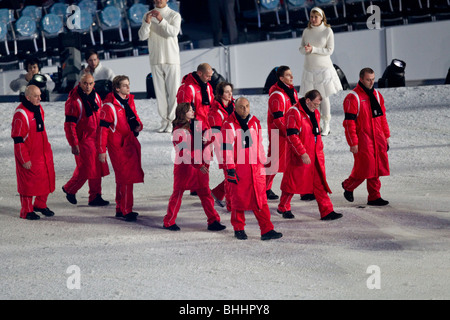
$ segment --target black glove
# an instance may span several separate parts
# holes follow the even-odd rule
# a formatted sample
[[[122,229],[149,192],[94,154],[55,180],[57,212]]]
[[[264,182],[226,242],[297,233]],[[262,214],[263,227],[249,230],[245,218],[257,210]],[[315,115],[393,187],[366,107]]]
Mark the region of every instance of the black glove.
[[[236,184],[238,183],[239,179],[236,173],[235,169],[228,169],[227,171],[227,175],[226,177],[228,182]]]

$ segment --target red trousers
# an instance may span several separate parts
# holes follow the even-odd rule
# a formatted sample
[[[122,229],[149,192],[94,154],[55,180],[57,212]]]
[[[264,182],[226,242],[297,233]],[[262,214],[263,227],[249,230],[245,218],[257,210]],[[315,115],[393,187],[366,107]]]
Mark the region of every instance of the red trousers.
[[[97,194],[101,194],[101,178],[89,179],[82,174],[80,174],[80,171],[76,168],[71,179],[65,184],[64,188],[67,193],[72,194],[77,194],[78,190],[82,188],[84,184],[88,181],[89,187],[89,202],[94,200]]]
[[[133,184],[117,184],[116,182],[116,196],[115,200],[116,204],[116,212],[120,212],[124,215],[128,214],[128,213],[132,212],[133,204],[134,200],[133,195]]]
[[[332,203],[325,188],[319,173],[316,168],[316,171],[314,175],[313,186],[313,193],[317,201],[321,218],[324,217],[333,211],[334,211]],[[282,190],[282,194],[280,198],[280,202],[278,206],[278,210],[282,212],[289,211],[291,210],[291,201],[293,194],[283,191]]]
[[[371,178],[367,179],[368,201],[372,201],[377,199],[381,197],[380,191],[381,185],[381,183],[378,176],[374,178]],[[365,179],[360,179],[354,178],[350,176],[350,177],[343,182],[343,186],[345,190],[353,192],[360,184],[364,182]]]
[[[229,185],[226,179],[226,171],[224,168],[223,172],[224,172],[225,179],[218,185],[213,189],[211,191],[212,193],[216,198],[217,199],[222,201],[225,197],[227,205],[227,210],[231,212],[231,201],[229,197],[230,192],[229,187]]]
[[[214,200],[210,192],[210,188],[202,188],[196,190],[197,194],[200,199],[202,206],[207,217],[207,223],[208,225],[216,221],[220,222],[220,217],[217,212],[214,208]],[[165,228],[174,224],[181,206],[182,199],[184,190],[174,190],[169,200],[167,212],[163,220]]]
[[[272,187],[273,181],[276,174],[272,174],[274,175],[266,175],[266,189],[267,191],[271,189]]]
[[[270,219],[270,212],[269,208],[266,203],[260,210],[252,210],[257,220],[262,234],[264,234],[274,229],[274,227]],[[230,221],[235,231],[239,231],[244,230],[245,225],[245,211],[238,210],[232,209],[231,217]]]
[[[34,202],[34,206],[33,203],[33,197],[31,196],[20,195],[21,206],[20,217],[24,219],[26,218],[27,213],[33,212],[34,211],[34,207],[42,209],[45,209],[47,206],[47,202],[48,194],[46,195],[40,196],[36,196]]]

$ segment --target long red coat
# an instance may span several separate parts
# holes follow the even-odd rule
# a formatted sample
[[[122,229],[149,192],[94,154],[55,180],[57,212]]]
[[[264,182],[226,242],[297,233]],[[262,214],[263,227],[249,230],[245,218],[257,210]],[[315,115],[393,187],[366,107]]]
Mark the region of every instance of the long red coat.
[[[326,180],[325,159],[322,139],[320,134],[315,136],[312,130],[313,127],[310,118],[299,103],[290,108],[287,112],[285,117],[286,121],[286,126],[289,133],[287,137],[288,144],[287,157],[287,165],[282,180],[280,188],[283,191],[294,194],[312,194],[314,190],[313,183],[315,174],[320,174],[322,181],[327,192],[332,193]],[[300,156],[306,152],[309,156],[312,164],[304,164]],[[318,110],[314,111],[317,123],[320,124],[320,114]],[[318,166],[315,165],[317,160]]]
[[[230,195],[232,208],[239,211],[244,210],[261,210],[264,205],[267,204],[265,170],[264,166],[266,159],[262,142],[262,134],[260,122],[255,116],[251,116],[247,124],[249,129],[246,134],[250,134],[252,143],[248,149],[243,146],[243,132],[234,111],[224,123],[222,127],[222,132],[224,144],[224,149],[225,169],[235,169],[239,180],[238,184],[229,183],[231,191]]]
[[[78,93],[78,85],[69,94],[68,99],[65,104],[65,111],[66,121],[64,124],[64,128],[67,140],[71,147],[79,145],[80,154],[75,156],[75,158],[78,170],[89,179],[99,178],[109,174],[109,168],[107,162],[101,163],[98,159],[98,155],[96,145],[97,131],[99,124],[99,111],[92,110],[92,115],[87,118],[82,101]],[[100,108],[102,104],[100,96],[96,93],[96,103]]]
[[[97,148],[99,153],[105,153],[107,149],[115,174],[115,179],[118,184],[130,184],[139,183],[144,181],[144,174],[141,163],[141,146],[137,138],[132,132],[128,123],[124,107],[119,102],[114,96],[112,92],[105,97],[100,113],[100,118],[101,124],[99,127],[97,140],[98,144]],[[130,93],[128,102],[130,107],[133,111],[142,129],[143,125],[136,111],[134,100],[134,96]],[[105,123],[110,125],[108,127],[104,126]]]
[[[16,109],[13,117],[11,137],[18,139],[22,138],[23,142],[14,144],[18,193],[27,196],[36,196],[47,195],[55,190],[55,175],[52,150],[47,135],[45,128],[40,132],[36,132],[36,122],[34,118],[34,114],[21,104]],[[26,169],[21,165],[31,160],[31,169]],[[42,118],[44,121],[44,112],[42,107],[40,107]]]
[[[196,145],[190,127],[188,130],[178,127],[173,131],[172,140],[175,149],[174,176],[174,181],[173,190],[196,190],[204,188],[209,188],[209,174],[204,174],[199,170],[202,165],[209,166],[205,161],[205,159],[202,154],[203,151],[201,138]],[[201,133],[201,128],[199,128],[199,132]]]
[[[210,105],[203,105],[202,100],[201,88],[197,81],[191,73],[190,73],[183,78],[183,82],[179,88],[177,94],[177,103],[190,103],[193,107],[195,111],[195,117],[198,121],[202,121],[202,125],[203,129],[209,128],[207,116],[211,105],[214,99],[214,95],[212,86],[207,82],[207,89],[209,97]]]
[[[386,110],[383,97],[376,89],[374,92],[382,109],[383,115],[378,117],[373,118],[372,115],[369,97],[358,84],[354,90],[346,96],[343,103],[345,115],[345,119],[343,123],[346,139],[350,147],[358,144],[358,151],[354,156],[354,166],[352,170],[351,176],[360,179],[365,179],[382,176],[386,176],[390,174],[389,164],[387,150],[387,140],[390,136],[390,132],[386,117]]]
[[[269,143],[268,150],[268,160],[271,162],[266,165],[266,170],[268,174],[274,174],[277,172],[284,172],[286,165],[286,149],[287,145],[286,134],[286,126],[285,115],[287,111],[292,105],[288,95],[285,92],[276,82],[270,89],[269,92],[268,111],[267,120]],[[278,157],[272,156],[274,147],[278,147]],[[298,97],[297,92],[294,88],[294,94],[296,102],[298,103]],[[272,142],[279,144],[276,146],[272,146]],[[293,86],[289,87],[293,89]]]

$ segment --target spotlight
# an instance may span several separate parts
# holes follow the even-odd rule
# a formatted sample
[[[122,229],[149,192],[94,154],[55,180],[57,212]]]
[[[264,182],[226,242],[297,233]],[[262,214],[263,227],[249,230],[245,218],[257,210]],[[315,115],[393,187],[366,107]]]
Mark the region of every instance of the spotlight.
[[[401,87],[405,87],[405,70],[406,64],[404,61],[397,59],[393,59],[390,65],[386,69],[382,77],[378,81],[378,87],[380,88]]]

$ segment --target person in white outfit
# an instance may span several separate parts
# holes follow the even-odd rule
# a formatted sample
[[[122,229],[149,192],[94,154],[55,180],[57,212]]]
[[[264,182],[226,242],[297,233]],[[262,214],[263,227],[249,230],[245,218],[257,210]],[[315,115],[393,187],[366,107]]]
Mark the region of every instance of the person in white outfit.
[[[115,75],[112,69],[109,68],[102,65],[98,56],[98,53],[94,50],[88,50],[85,54],[85,60],[87,65],[80,73],[79,77],[82,78],[84,74],[89,73],[94,77],[94,81],[103,80],[107,80],[111,81],[114,79]],[[77,86],[78,82],[74,85]]]
[[[330,57],[334,50],[334,34],[329,24],[327,24],[325,13],[318,6],[311,9],[308,26],[303,32],[301,44],[299,49],[301,53],[305,55],[304,66],[299,94],[303,96],[309,91],[315,89],[319,91],[322,96],[322,101],[320,107],[321,118],[323,122],[321,135],[329,135],[330,129],[330,122],[331,118],[329,97],[333,94],[343,89],[339,78]]]
[[[181,26],[181,17],[179,13],[169,8],[167,4],[168,0],[154,0],[155,9],[148,12],[144,15],[143,21],[138,33],[140,41],[148,40],[149,56],[154,88],[158,106],[158,111],[161,118],[161,127],[156,131],[161,132],[172,132],[172,122],[175,118],[175,112],[177,104],[176,99],[177,90],[181,83],[180,58],[178,40],[178,36]]]

